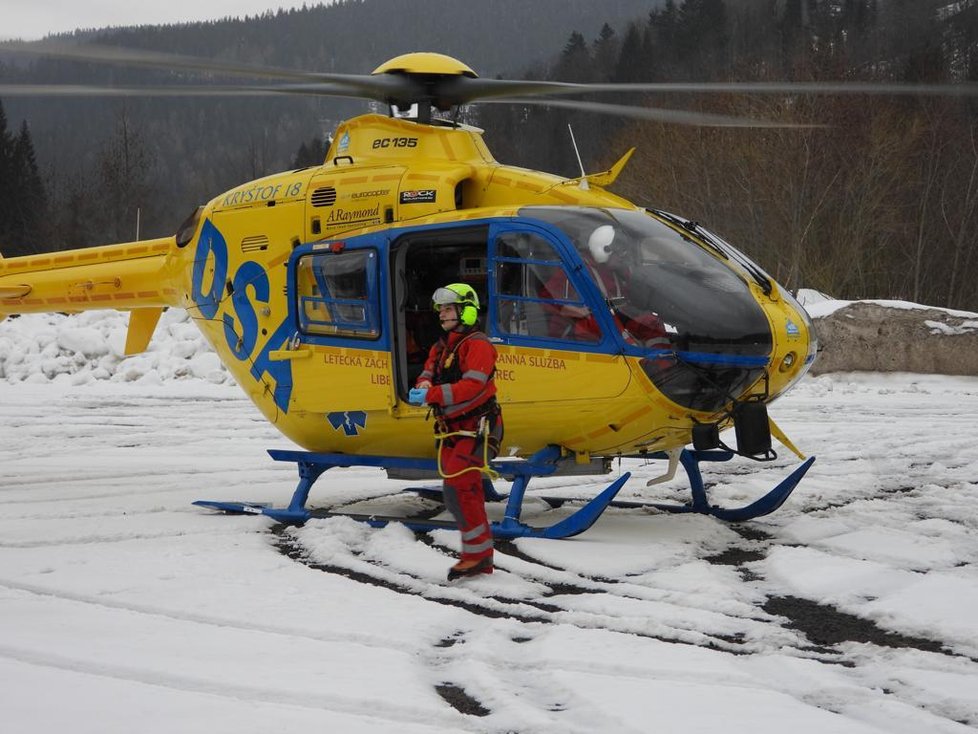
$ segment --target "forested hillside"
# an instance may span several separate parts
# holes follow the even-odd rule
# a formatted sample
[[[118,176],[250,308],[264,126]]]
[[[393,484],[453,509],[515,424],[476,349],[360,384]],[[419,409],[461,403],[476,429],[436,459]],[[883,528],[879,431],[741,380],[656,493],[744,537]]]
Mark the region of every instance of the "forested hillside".
[[[330,98],[105,98],[9,98],[2,100],[12,130],[26,120],[52,206],[47,229],[27,231],[27,239],[0,243],[0,250],[9,256],[23,249],[75,247],[134,238],[138,208],[143,237],[170,234],[194,207],[241,182],[291,167],[300,145],[329,135],[340,120],[371,110],[367,103]],[[644,15],[661,0],[615,0],[606,4],[585,0],[481,0],[477,3],[452,0],[341,0],[331,5],[270,13],[248,19],[84,32],[58,40],[95,43],[315,71],[364,74],[395,55],[423,49],[457,56],[483,76],[511,74],[530,66],[545,66],[572,31],[595,35],[606,21],[619,26]],[[144,84],[211,81],[207,77],[0,54],[0,82]]]
[[[907,98],[856,96],[701,96],[685,94],[648,98],[647,104],[690,108],[819,126],[801,130],[698,128],[624,121],[531,108],[488,107],[480,118],[497,158],[568,175],[579,175],[566,124],[571,121],[588,171],[604,170],[632,145],[638,150],[615,188],[635,202],[681,213],[711,226],[753,256],[789,288],[813,287],[843,298],[899,298],[925,303],[978,310],[978,141],[978,99],[946,96]],[[946,82],[978,79],[978,1],[947,3],[937,0],[688,0],[670,3],[619,33],[605,32],[594,38],[570,36],[549,77],[566,81],[744,81],[749,80]]]
[[[638,203],[672,210],[706,223],[745,250],[788,287],[816,287],[843,298],[900,298],[978,310],[978,166],[978,99],[962,97],[682,95],[648,97],[647,104],[698,109],[812,125],[803,129],[717,129],[643,123],[537,107],[475,106],[466,116],[487,130],[486,139],[499,161],[574,176],[579,173],[566,125],[572,124],[587,170],[603,170],[633,145],[639,149],[615,188]],[[348,0],[330,7],[278,13],[242,21],[122,30],[97,36],[97,42],[308,69],[363,74],[394,54],[422,49],[454,54],[485,76],[504,75],[571,81],[962,81],[978,79],[978,0],[668,0],[662,3],[485,0],[477,5],[446,0]],[[331,100],[84,100],[31,100],[11,97],[5,104],[9,160],[35,158],[43,186],[33,199],[46,213],[24,239],[0,241],[0,251],[12,255],[11,244],[46,249],[132,239],[138,207],[145,237],[170,233],[195,205],[239,182],[321,157],[322,140],[341,118],[365,111],[365,104]],[[33,82],[173,82],[177,75],[46,61],[24,65],[8,62],[0,77]],[[604,101],[635,103],[644,100],[604,97]],[[17,169],[30,178],[33,163]]]

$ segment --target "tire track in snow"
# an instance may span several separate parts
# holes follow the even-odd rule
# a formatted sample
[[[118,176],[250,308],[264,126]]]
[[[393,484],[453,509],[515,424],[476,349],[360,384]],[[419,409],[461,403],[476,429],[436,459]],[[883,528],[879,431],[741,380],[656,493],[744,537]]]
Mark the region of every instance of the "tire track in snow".
[[[770,618],[761,622],[770,629],[759,642],[727,639],[662,625],[648,630],[645,617],[615,617],[562,607],[551,597],[515,600],[493,595],[481,596],[468,587],[437,585],[410,573],[375,564],[351,552],[351,563],[318,564],[303,556],[304,551],[279,534],[280,551],[313,568],[409,595],[418,595],[431,602],[458,607],[478,615],[493,618],[508,617],[520,624],[568,624],[583,629],[600,629],[671,643],[678,642],[736,654],[785,654],[839,666],[847,672],[858,664],[859,654],[845,649],[846,639],[899,649],[914,649],[934,655],[952,657],[965,663],[976,660],[942,649],[940,642],[909,637],[884,630],[865,619],[848,637],[827,640],[812,631],[845,629],[850,616],[827,605],[800,600],[770,597],[758,612]],[[491,711],[511,705],[524,709],[529,703],[524,699],[543,667],[550,671],[573,671],[614,677],[622,675],[652,680],[676,680],[702,684],[705,675],[644,668],[600,665],[588,661],[575,664],[538,662],[532,666],[482,654],[477,661],[497,679],[488,696],[466,676],[445,675],[444,684],[459,697],[458,710],[471,714],[470,705]],[[893,693],[886,685],[865,682],[858,671],[852,674],[852,688],[843,693],[781,691],[806,705],[853,716],[864,707],[880,707]],[[918,692],[901,685],[901,705],[914,708],[953,726],[974,724],[969,712],[933,701],[926,691]],[[766,551],[759,546],[777,544],[762,531],[745,527],[740,530],[750,549],[732,548],[710,561],[747,570],[743,565],[762,557]],[[573,594],[604,593],[614,596],[615,587],[628,587],[627,582],[601,582],[537,562],[538,567],[573,577],[573,582],[546,582]],[[436,671],[451,672],[452,653],[442,652],[427,663]],[[718,675],[713,685],[744,688],[745,682]],[[559,696],[537,695],[543,707],[559,706]],[[443,640],[457,655],[465,638]],[[504,706],[491,701],[508,695],[513,699]],[[526,566],[533,565],[533,558],[519,553]],[[570,727],[566,730],[587,731],[594,727]],[[502,561],[508,557],[507,544],[503,544]],[[525,682],[506,693],[519,679]],[[552,573],[538,573],[538,577],[552,577]],[[439,548],[449,559],[448,548]],[[527,576],[525,566],[519,575]],[[461,596],[452,592],[469,591]]]
[[[395,638],[349,632],[335,633],[317,628],[316,633],[300,627],[243,621],[236,619],[187,611],[177,611],[162,607],[108,599],[103,596],[90,595],[61,590],[0,578],[0,587],[40,597],[46,597],[68,602],[144,615],[217,628],[250,631],[318,642],[346,642],[373,648],[415,654],[420,649],[416,646],[402,643]]]
[[[120,532],[116,534],[84,535],[62,537],[55,540],[0,541],[0,548],[21,549],[55,548],[65,546],[78,546],[123,543],[133,541],[200,536],[211,537],[215,535],[230,536],[241,534],[232,530],[228,531],[215,531],[209,527],[196,530],[181,530],[161,531],[157,533],[137,532]]]
[[[391,703],[381,698],[370,700],[321,691],[314,697],[307,692],[293,692],[287,689],[271,689],[267,686],[252,686],[139,668],[135,666],[102,664],[90,660],[27,650],[7,645],[0,645],[0,657],[25,664],[170,689],[185,693],[211,695],[245,704],[261,703],[344,714],[368,720],[389,722],[393,732],[406,723],[446,727],[450,730],[480,732],[483,728],[468,721],[457,713],[420,707],[412,707]]]
[[[620,584],[598,581],[572,572],[550,568],[550,572],[529,572],[534,581],[548,587],[547,591],[535,597],[516,599],[494,594],[480,594],[474,585],[439,583],[364,557],[353,550],[342,560],[334,558],[328,563],[318,562],[285,526],[277,526],[272,529],[280,552],[305,566],[327,573],[337,574],[358,582],[382,587],[396,593],[421,597],[431,602],[463,609],[471,613],[491,618],[509,617],[525,623],[569,624],[582,629],[599,629],[668,642],[678,642],[735,653],[760,652],[769,647],[773,639],[779,644],[802,645],[805,639],[794,633],[781,629],[772,621],[727,617],[732,620],[746,621],[759,634],[763,628],[764,646],[752,645],[747,641],[706,634],[698,629],[677,627],[654,620],[655,604],[675,605],[668,601],[646,599],[613,592]],[[577,607],[573,603],[576,597],[605,596],[614,601],[620,601],[640,607],[648,605],[647,614],[629,613],[618,616]],[[509,544],[501,544],[502,566],[497,561],[497,570],[507,574]],[[517,576],[525,577],[526,567],[535,562],[514,556],[522,564]],[[691,605],[681,605],[682,615],[697,608]],[[449,559],[448,549],[436,549]],[[629,584],[621,584],[622,589],[631,589]]]

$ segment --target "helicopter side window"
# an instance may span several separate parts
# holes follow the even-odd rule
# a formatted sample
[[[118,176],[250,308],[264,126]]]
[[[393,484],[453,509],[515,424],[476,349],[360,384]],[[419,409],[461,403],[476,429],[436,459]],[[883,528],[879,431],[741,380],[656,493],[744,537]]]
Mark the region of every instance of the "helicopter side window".
[[[587,315],[587,308],[570,279],[551,243],[537,234],[528,232],[505,232],[498,237],[496,243],[496,280],[498,295],[496,302],[496,320],[502,333],[541,338],[556,338],[577,341],[596,342],[600,340],[600,333],[597,329],[589,330],[575,328],[576,319],[569,314]]]
[[[338,253],[314,253],[301,257],[298,263],[296,274],[299,323],[301,331],[306,334],[374,339],[380,335],[378,311],[376,305],[376,252],[371,249]]]

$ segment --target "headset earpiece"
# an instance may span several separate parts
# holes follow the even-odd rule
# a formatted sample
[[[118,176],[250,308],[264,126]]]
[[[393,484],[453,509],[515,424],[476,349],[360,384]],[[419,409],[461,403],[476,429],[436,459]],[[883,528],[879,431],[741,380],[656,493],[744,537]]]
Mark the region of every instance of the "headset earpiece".
[[[466,327],[474,325],[476,323],[478,316],[478,311],[473,305],[465,305],[462,309],[460,315],[460,322]]]

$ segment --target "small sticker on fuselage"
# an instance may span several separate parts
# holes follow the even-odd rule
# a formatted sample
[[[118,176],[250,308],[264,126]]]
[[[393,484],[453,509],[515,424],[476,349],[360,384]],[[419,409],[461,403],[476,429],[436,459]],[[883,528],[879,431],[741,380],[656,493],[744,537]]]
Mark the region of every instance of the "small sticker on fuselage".
[[[423,190],[418,190],[402,191],[400,194],[400,204],[423,203],[431,203],[436,201],[437,192],[433,189],[425,189]]]

